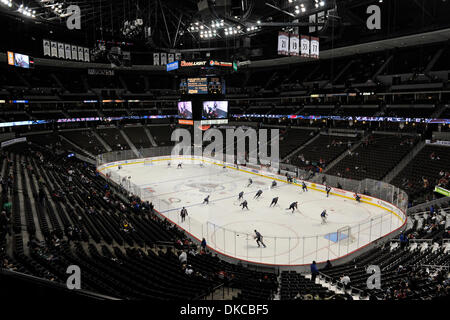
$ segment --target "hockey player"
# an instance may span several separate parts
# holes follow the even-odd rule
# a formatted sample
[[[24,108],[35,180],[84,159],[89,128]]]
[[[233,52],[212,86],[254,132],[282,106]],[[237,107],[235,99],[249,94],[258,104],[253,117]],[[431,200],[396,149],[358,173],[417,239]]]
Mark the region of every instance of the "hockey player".
[[[254,197],[254,199],[258,199],[260,197],[263,192],[262,190],[258,190]]]
[[[279,197],[274,197],[276,198],[273,198],[271,203],[270,206],[271,207],[273,206],[271,205],[276,206],[278,201]]]
[[[293,209],[292,210],[292,214],[297,208],[298,210],[298,202],[295,202],[291,203],[291,204],[287,210]]]
[[[253,182],[251,178],[249,178],[248,182],[249,182],[247,186],[248,187],[250,187],[251,186]]]
[[[321,224],[326,224],[327,222],[327,214],[326,210],[323,210],[322,214],[321,212],[321,217],[322,221]]]
[[[243,199],[244,192],[242,190],[239,194],[238,201],[242,199]]]
[[[287,181],[288,183],[292,183],[293,182],[293,178],[289,175],[287,175]]]
[[[273,182],[272,180],[271,189],[272,189],[276,187],[277,186],[277,182],[274,180]]]
[[[354,195],[356,201],[359,202],[360,202],[361,197],[356,193]]]
[[[203,204],[209,204],[209,199],[210,195],[209,195],[204,199]]]
[[[266,249],[266,245],[263,242],[263,236],[256,230],[254,230],[255,234],[255,237],[254,237],[259,248],[260,246],[261,243]]]
[[[302,191],[305,192],[306,191],[307,193],[308,189],[306,184],[303,180],[302,185]]]
[[[200,162],[200,167],[203,168],[204,166],[203,162]]]
[[[245,200],[239,205],[242,206],[242,211],[245,207],[248,211],[249,210],[247,201]]]
[[[185,207],[183,207],[180,213],[181,218],[181,222],[184,222],[185,221],[185,217],[188,215],[187,211]]]
[[[172,162],[168,161],[167,166],[169,169],[171,167],[171,163]]]
[[[177,168],[178,170],[178,168],[182,168],[182,163],[180,163],[182,162],[178,163]]]
[[[120,169],[121,171],[122,167],[119,163],[118,168],[119,171]]]
[[[329,194],[331,190],[331,187],[330,186],[326,186],[326,190],[327,198],[329,197]]]

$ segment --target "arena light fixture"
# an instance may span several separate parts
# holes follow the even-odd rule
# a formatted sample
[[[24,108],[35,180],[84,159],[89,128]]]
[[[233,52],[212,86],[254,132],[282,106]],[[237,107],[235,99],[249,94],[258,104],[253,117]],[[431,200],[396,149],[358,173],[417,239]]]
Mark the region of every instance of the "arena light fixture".
[[[2,4],[11,8],[13,4],[11,0],[1,0],[1,2]]]
[[[22,4],[21,4],[18,9],[17,11],[23,15],[27,17],[35,18],[35,10],[33,10]]]

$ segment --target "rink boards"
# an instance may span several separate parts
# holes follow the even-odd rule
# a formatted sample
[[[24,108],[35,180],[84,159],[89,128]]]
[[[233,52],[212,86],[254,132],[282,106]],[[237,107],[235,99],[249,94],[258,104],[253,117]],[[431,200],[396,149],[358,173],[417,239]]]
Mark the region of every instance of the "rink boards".
[[[203,172],[195,169],[201,161],[211,170],[211,177],[202,178],[198,177],[196,181],[211,181],[223,179],[225,184],[251,177],[262,185],[266,181],[268,186],[275,179],[279,185],[287,184],[286,178],[268,171],[233,165],[212,159],[192,156],[186,157],[174,157],[165,156],[130,160],[107,163],[97,167],[101,174],[112,173],[112,179],[119,183],[121,178],[113,178],[117,175],[131,175],[134,183],[134,177],[139,177],[134,187],[129,186],[131,192],[141,188],[141,199],[152,201],[162,217],[166,218],[188,233],[192,237],[200,241],[205,238],[210,249],[225,257],[268,266],[291,266],[308,264],[314,259],[320,263],[327,260],[337,260],[354,254],[362,248],[401,229],[406,224],[406,217],[403,211],[387,201],[363,195],[361,197],[361,208],[353,207],[353,192],[333,188],[331,194],[334,200],[326,200],[338,212],[341,206],[343,212],[352,212],[347,215],[357,217],[359,211],[371,211],[370,221],[358,221],[358,225],[349,223],[352,227],[352,242],[344,244],[333,241],[332,232],[343,226],[337,222],[329,226],[327,232],[308,225],[315,218],[305,214],[297,215],[296,219],[289,217],[281,209],[279,217],[265,214],[266,207],[254,201],[251,203],[254,209],[264,212],[259,215],[264,222],[256,222],[256,217],[247,224],[273,232],[264,231],[264,240],[269,248],[257,248],[249,227],[245,229],[240,229],[246,222],[227,196],[235,191],[224,190],[222,199],[211,205],[208,210],[232,212],[225,218],[215,213],[201,213],[205,210],[200,203],[192,204],[192,213],[184,223],[180,221],[179,208],[167,202],[162,195],[172,190],[161,189],[159,193],[146,192],[149,188],[140,182],[158,177],[167,166],[169,160],[174,168],[181,161],[186,167],[186,171],[178,170],[179,182],[174,182],[170,188],[174,188],[190,178],[183,179],[183,174]],[[309,189],[315,192],[303,196],[299,206],[303,211],[302,202],[310,199],[316,204],[322,204],[326,186],[305,181]],[[293,188],[301,190],[301,182],[284,187],[282,194],[293,194]],[[197,194],[193,191],[188,191],[185,196],[201,198],[203,194]],[[221,171],[224,164],[230,173],[224,176]],[[119,163],[123,169],[117,170]],[[242,223],[234,223],[234,219]],[[304,211],[314,211],[310,208]]]

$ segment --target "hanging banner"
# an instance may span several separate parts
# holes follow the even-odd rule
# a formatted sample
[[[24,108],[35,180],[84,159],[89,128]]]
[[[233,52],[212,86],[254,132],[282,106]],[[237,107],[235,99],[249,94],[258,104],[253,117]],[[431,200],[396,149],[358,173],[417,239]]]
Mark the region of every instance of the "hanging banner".
[[[310,57],[310,40],[309,36],[306,36],[302,35],[301,38],[301,44],[300,42],[301,48],[301,56],[304,57]]]
[[[64,44],[65,50],[65,58],[68,59],[72,59],[71,54],[71,45],[69,44]]]
[[[181,59],[181,54],[182,53],[179,52],[175,53],[175,59],[176,61],[180,61]]]
[[[310,48],[310,57],[313,58],[318,59],[319,57],[319,38],[315,37],[311,37]]]
[[[167,63],[171,63],[174,62],[174,54],[173,53],[169,53],[168,55],[168,59]]]
[[[78,59],[78,55],[77,46],[71,45],[72,52],[71,56],[72,60],[76,60]]]
[[[299,44],[299,35],[297,34],[291,34],[290,37],[290,43],[289,54],[292,56],[298,56],[300,51]]]
[[[154,53],[153,56],[153,64],[156,65],[160,65],[160,57],[159,53]]]
[[[54,57],[58,57],[58,50],[57,43],[52,41],[51,44],[51,56]]]
[[[58,43],[60,42],[57,43],[58,49],[58,56],[59,58],[63,58],[63,59],[65,58],[64,45],[63,43]]]
[[[90,62],[90,53],[89,48],[84,48],[84,61],[86,62]]]
[[[84,48],[82,47],[78,47],[78,60],[80,61],[84,61]]]
[[[51,54],[50,41],[45,39],[43,41],[43,50],[44,56],[51,56]]]
[[[167,66],[167,53],[161,53],[161,65],[165,66],[166,64]]]
[[[289,55],[289,34],[284,32],[279,32],[278,39],[278,54],[281,55]]]

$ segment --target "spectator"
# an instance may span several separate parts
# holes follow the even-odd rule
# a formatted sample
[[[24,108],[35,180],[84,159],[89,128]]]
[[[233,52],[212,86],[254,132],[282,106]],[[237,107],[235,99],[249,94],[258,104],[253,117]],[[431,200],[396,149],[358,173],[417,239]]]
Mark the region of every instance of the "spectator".
[[[347,275],[345,274],[341,277],[340,282],[343,286],[344,290],[347,290],[349,287],[350,281],[350,277]]]
[[[408,243],[408,239],[406,235],[402,232],[400,235],[399,239],[400,241],[400,245],[403,250],[407,245]]]
[[[315,261],[313,261],[310,267],[311,271],[311,278],[312,282],[316,283],[315,282],[315,280],[317,276],[319,273],[317,266]]]
[[[184,251],[183,250],[179,256],[179,260],[181,264],[186,264],[187,262],[187,253]]]
[[[201,251],[202,253],[206,253],[206,251],[207,243],[205,238],[203,238],[201,244]]]

